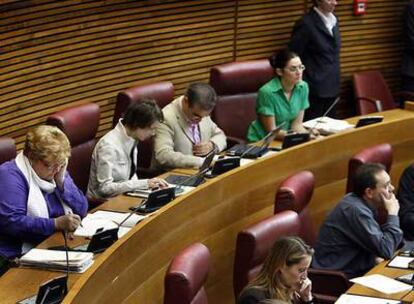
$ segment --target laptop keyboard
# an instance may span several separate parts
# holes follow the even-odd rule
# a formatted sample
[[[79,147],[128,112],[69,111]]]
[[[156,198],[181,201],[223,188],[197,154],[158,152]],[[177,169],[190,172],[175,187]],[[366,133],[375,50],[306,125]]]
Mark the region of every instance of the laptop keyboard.
[[[251,148],[252,146],[251,145],[243,144],[237,144],[228,150],[227,153],[228,155],[239,156],[243,155],[246,158],[256,158],[261,156],[268,151],[268,150],[269,149],[258,146],[253,146],[253,148]],[[249,150],[247,149],[251,149],[249,152],[244,155],[245,151]]]
[[[192,177],[180,175],[168,175],[165,180],[168,182],[168,183],[176,185],[188,186],[195,187],[201,184],[204,180],[205,179],[201,176],[196,177]]]

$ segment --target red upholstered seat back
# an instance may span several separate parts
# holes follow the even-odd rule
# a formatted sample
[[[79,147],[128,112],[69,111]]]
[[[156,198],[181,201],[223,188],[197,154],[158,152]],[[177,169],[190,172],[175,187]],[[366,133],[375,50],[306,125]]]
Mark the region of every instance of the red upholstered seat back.
[[[354,73],[353,76],[354,90],[355,98],[357,98],[357,113],[363,115],[370,113],[377,112],[377,110],[374,103],[362,99],[358,99],[363,97],[381,101],[382,109],[387,110],[392,109],[396,107],[394,99],[391,93],[385,80],[382,75],[379,71],[365,71],[363,72]]]
[[[14,139],[7,137],[1,137],[0,140],[0,164],[13,159],[16,157],[16,150],[15,143]]]
[[[207,304],[208,302],[204,286],[208,276],[210,254],[208,248],[204,245],[200,243],[195,243],[185,249],[173,258],[168,269],[167,270],[164,283],[165,287],[164,304]]]
[[[314,188],[315,181],[313,173],[309,171],[301,171],[294,174],[285,179],[280,185],[275,196],[274,214],[287,210],[292,210],[298,213],[301,221],[301,235],[307,244],[313,245],[316,240],[316,234],[314,230],[313,223],[310,214],[308,205],[312,197]]]
[[[213,67],[210,72],[210,84],[216,91],[218,95],[218,101],[212,113],[212,118],[223,130],[227,136],[234,137],[242,140],[246,139],[247,130],[250,122],[257,118],[255,109],[257,92],[261,86],[272,79],[273,75],[273,70],[268,60],[251,60],[253,61],[234,62]]]
[[[136,103],[145,98],[151,98],[155,100],[160,108],[162,108],[172,101],[174,97],[174,88],[172,82],[159,82],[133,87],[121,92],[117,96],[117,100],[113,120],[113,126],[116,125],[128,106],[132,103]],[[153,140],[151,138],[145,141],[139,142],[138,149],[139,153],[137,170],[139,174],[149,169],[151,165],[151,161],[153,150]],[[147,171],[145,174],[149,174]]]
[[[346,193],[352,192],[353,188],[353,181],[355,174],[357,170],[362,164],[375,162],[376,163],[381,163],[386,167],[386,171],[390,172],[393,159],[393,154],[392,147],[389,143],[385,143],[366,148],[361,151],[353,156],[350,160],[348,166],[348,177],[347,184]]]
[[[96,143],[95,137],[98,129],[100,113],[99,105],[90,103],[72,107],[59,111],[49,116],[46,122],[47,124],[56,126],[66,134],[71,144],[71,157],[68,165],[68,169],[76,185],[85,193],[87,189],[92,153]]]
[[[249,227],[238,233],[236,247],[233,277],[233,283],[234,293],[236,298],[249,281],[259,272],[271,248],[276,240],[281,237],[300,234],[300,220],[298,214],[290,209],[276,214],[257,223]]]

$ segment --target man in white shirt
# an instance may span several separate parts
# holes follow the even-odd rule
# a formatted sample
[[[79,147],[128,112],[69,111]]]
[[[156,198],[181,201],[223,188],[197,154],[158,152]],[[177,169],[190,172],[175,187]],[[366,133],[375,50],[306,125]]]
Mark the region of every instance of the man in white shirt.
[[[163,119],[163,115],[160,109],[154,100],[144,100],[139,103],[135,103],[130,105],[125,112],[124,116],[119,121],[115,128],[109,132],[99,140],[93,152],[87,194],[88,197],[96,200],[100,200],[115,196],[122,193],[134,190],[168,186],[164,180],[158,178],[148,179],[138,179],[136,172],[136,167],[138,154],[137,147],[138,141],[142,141],[154,136],[156,128]]]

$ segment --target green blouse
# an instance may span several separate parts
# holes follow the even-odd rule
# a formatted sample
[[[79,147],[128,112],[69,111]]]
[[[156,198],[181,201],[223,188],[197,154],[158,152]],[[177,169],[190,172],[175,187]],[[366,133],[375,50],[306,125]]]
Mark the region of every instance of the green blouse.
[[[301,110],[306,110],[309,106],[309,102],[308,98],[309,92],[308,84],[304,81],[298,82],[293,89],[290,101],[288,101],[284,93],[279,77],[276,77],[261,87],[259,90],[256,102],[256,113],[259,115],[274,116],[276,121],[277,125],[286,122],[283,129],[288,130],[291,128],[291,124]],[[260,122],[257,119],[250,124],[247,135],[247,140],[250,142],[260,141],[267,133],[263,128]]]

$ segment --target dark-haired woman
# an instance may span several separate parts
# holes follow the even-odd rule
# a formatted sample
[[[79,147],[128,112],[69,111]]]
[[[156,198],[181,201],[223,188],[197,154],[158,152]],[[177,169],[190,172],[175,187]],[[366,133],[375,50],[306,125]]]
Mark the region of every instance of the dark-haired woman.
[[[311,291],[312,286],[311,282],[307,276],[307,272],[314,252],[304,241],[297,237],[285,237],[276,241],[266,259],[262,268],[259,273],[243,290],[239,296],[237,304],[252,304],[279,303],[298,304],[313,303]]]
[[[137,147],[138,141],[143,141],[154,136],[156,127],[163,118],[162,112],[154,100],[142,100],[141,102],[132,104],[127,108],[123,116],[119,121],[115,128],[101,138],[95,147],[92,157],[88,187],[87,196],[95,200],[101,200],[134,190],[160,187],[164,187],[168,185],[164,180],[158,178],[148,179],[138,179],[136,172],[136,167],[138,155]]]
[[[249,142],[254,142],[262,139],[267,133],[276,128],[277,125],[285,122],[284,128],[279,134],[278,139],[282,139],[286,135],[288,130],[300,133],[307,132],[302,124],[305,109],[309,108],[308,94],[309,96],[309,89],[307,83],[302,80],[302,74],[305,68],[300,59],[296,54],[287,50],[284,50],[270,57],[270,63],[274,70],[275,74],[274,78],[260,88],[256,102],[256,106],[257,120],[253,121],[250,126],[248,131],[247,138]]]

